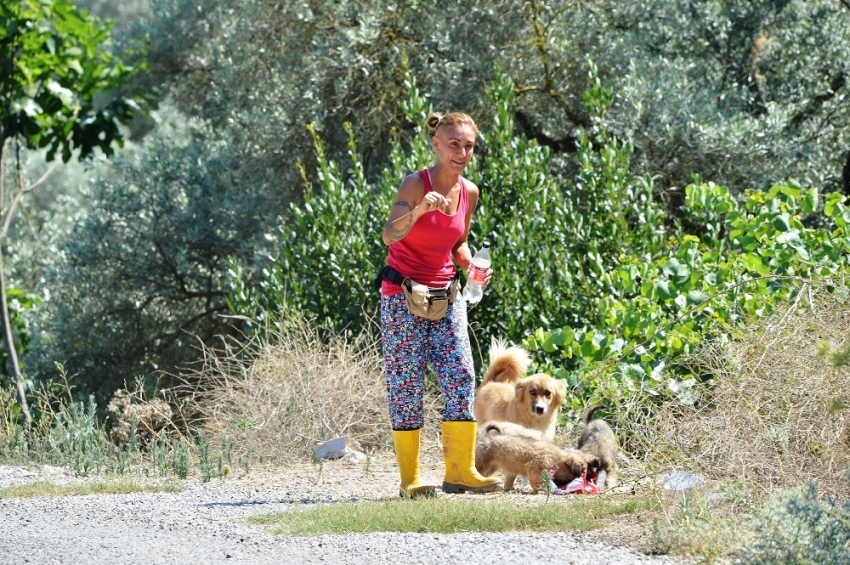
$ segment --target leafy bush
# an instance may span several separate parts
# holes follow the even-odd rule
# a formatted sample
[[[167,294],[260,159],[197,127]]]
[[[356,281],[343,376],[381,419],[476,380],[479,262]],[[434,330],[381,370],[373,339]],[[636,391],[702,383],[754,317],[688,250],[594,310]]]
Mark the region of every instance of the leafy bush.
[[[850,549],[847,544],[850,539],[850,501],[840,502],[832,497],[820,498],[814,483],[810,483],[807,487],[782,494],[770,501],[750,525],[754,535],[750,543],[739,551],[736,562],[746,565],[805,565],[815,563],[842,565],[850,564]]]
[[[814,480],[822,492],[843,500],[850,497],[850,483],[844,478],[850,462],[850,445],[846,442],[850,415],[847,410],[834,410],[835,399],[850,389],[850,370],[835,365],[821,353],[825,343],[846,344],[850,310],[850,289],[830,281],[815,285],[806,284],[799,301],[779,305],[771,315],[751,318],[737,333],[734,341],[716,342],[675,362],[682,367],[708,379],[684,391],[660,395],[662,401],[647,411],[646,394],[632,393],[637,399],[618,403],[614,413],[625,452],[639,455],[649,468],[665,471],[672,468],[701,473],[711,480],[732,480],[751,493],[772,492],[778,488],[791,489]]]
[[[692,184],[686,188],[686,213],[694,225],[706,226],[701,237],[684,233],[668,240],[665,254],[651,263],[642,256],[621,256],[621,265],[601,278],[615,291],[597,300],[592,310],[599,316],[597,324],[574,328],[538,329],[524,341],[526,347],[543,355],[542,367],[565,379],[576,389],[572,399],[575,409],[585,405],[591,397],[605,396],[617,398],[635,391],[655,396],[671,392],[686,401],[692,387],[702,375],[694,374],[684,365],[670,366],[677,358],[694,352],[707,342],[728,340],[744,320],[768,316],[777,304],[795,300],[808,281],[847,274],[850,241],[850,212],[844,204],[846,197],[838,192],[828,195],[821,211],[817,189],[805,192],[791,180],[766,191],[750,191],[741,205],[732,197],[728,189],[709,183]],[[811,223],[815,228],[803,224],[803,213]]]
[[[55,374],[54,361],[58,359],[75,378],[76,391],[83,398],[95,393],[98,406],[105,407],[112,392],[142,376],[150,379],[160,371],[174,374],[175,368],[196,358],[196,340],[209,342],[214,336],[231,332],[231,322],[219,315],[227,312],[229,261],[236,260],[252,270],[273,222],[289,192],[269,189],[271,180],[263,173],[245,172],[255,165],[226,139],[179,142],[169,138],[154,138],[136,155],[117,159],[112,168],[101,169],[88,188],[88,208],[61,244],[54,267],[46,274],[44,284],[51,294],[39,310],[28,361],[45,381]]]
[[[377,308],[378,298],[373,282],[386,259],[386,249],[380,239],[381,228],[386,220],[386,212],[396,190],[387,176],[377,188],[366,183],[352,131],[347,127],[353,170],[347,179],[336,162],[326,159],[323,144],[314,127],[310,127],[316,153],[319,187],[315,191],[301,168],[305,187],[303,204],[291,204],[291,215],[281,221],[279,255],[265,268],[259,286],[252,288],[238,266],[234,266],[234,291],[229,298],[228,304],[233,312],[255,315],[261,321],[269,312],[276,316],[283,312],[300,311],[316,317],[332,331],[350,330],[356,335]],[[416,95],[415,87],[411,84],[411,92]]]
[[[11,329],[16,339],[15,344],[16,349],[22,358],[29,348],[31,337],[30,323],[27,323],[26,311],[33,309],[41,302],[41,298],[36,294],[17,288],[7,288],[6,292],[8,303]],[[8,354],[5,348],[0,348],[0,387],[5,387],[14,381],[14,376],[9,373],[8,362]],[[27,379],[28,384],[32,383]]]
[[[512,116],[514,84],[498,70],[491,96],[496,115],[492,129],[483,131],[483,162],[472,178],[482,187],[481,204],[476,225],[472,231],[472,242],[488,239],[493,243],[493,267],[496,274],[485,299],[471,317],[480,327],[487,343],[490,335],[501,335],[517,342],[540,324],[580,326],[600,319],[592,308],[596,299],[612,291],[613,287],[603,276],[616,267],[623,256],[653,256],[660,243],[661,207],[654,201],[651,180],[630,174],[630,146],[596,129],[580,136],[578,150],[579,173],[576,185],[559,185],[550,172],[550,150],[522,136],[515,136]],[[589,62],[591,86],[584,94],[584,107],[597,125],[614,98],[612,91],[602,86],[594,65]]]
[[[485,239],[493,242],[493,266],[497,274],[484,300],[471,311],[478,342],[489,343],[489,336],[504,336],[517,342],[542,320],[554,324],[578,324],[598,320],[590,305],[614,286],[603,277],[623,255],[651,257],[660,244],[661,209],[653,200],[651,181],[628,173],[630,147],[600,133],[595,138],[600,147],[595,149],[589,137],[582,137],[580,149],[581,181],[575,188],[557,186],[549,172],[549,151],[523,136],[515,136],[511,114],[514,85],[497,66],[491,97],[496,114],[493,127],[482,130],[479,156],[466,174],[482,188],[479,208],[474,217],[470,240],[474,249]],[[433,162],[429,144],[420,131],[431,108],[409,78],[407,102],[403,106],[409,119],[419,124],[418,134],[405,149],[397,142],[391,155],[392,165],[377,185],[367,184],[350,129],[351,168],[347,177],[335,162],[326,158],[321,140],[312,127],[318,167],[318,187],[313,189],[305,174],[304,204],[292,206],[292,215],[282,219],[280,252],[253,291],[247,278],[234,268],[236,284],[229,303],[234,312],[260,318],[267,312],[294,310],[306,312],[334,331],[346,328],[356,333],[377,310],[377,295],[371,283],[387,256],[379,237],[397,188],[406,175]],[[601,116],[610,104],[612,93],[596,79],[585,100],[589,110]]]

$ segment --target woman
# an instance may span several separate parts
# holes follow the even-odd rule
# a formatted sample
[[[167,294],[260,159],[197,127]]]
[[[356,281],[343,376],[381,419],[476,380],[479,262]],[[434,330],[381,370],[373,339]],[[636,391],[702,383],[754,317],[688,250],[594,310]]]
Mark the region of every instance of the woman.
[[[381,322],[389,407],[395,448],[401,476],[401,496],[433,495],[436,487],[423,484],[420,477],[420,431],[424,422],[423,407],[425,368],[429,362],[434,369],[445,401],[442,430],[443,451],[446,471],[442,488],[444,492],[489,492],[502,486],[496,479],[482,477],[475,469],[474,457],[476,426],[472,412],[475,378],[467,326],[466,304],[458,293],[456,301],[450,304],[444,317],[438,320],[415,316],[408,311],[399,279],[406,278],[429,287],[445,287],[455,279],[454,263],[467,270],[473,257],[467,241],[472,214],[479,196],[479,188],[460,175],[472,158],[478,129],[471,117],[463,113],[431,113],[426,123],[437,159],[434,165],[407,177],[400,187],[381,238],[389,247],[387,265],[398,274],[388,279],[385,267],[381,290]],[[485,282],[485,288],[493,272],[489,270]]]

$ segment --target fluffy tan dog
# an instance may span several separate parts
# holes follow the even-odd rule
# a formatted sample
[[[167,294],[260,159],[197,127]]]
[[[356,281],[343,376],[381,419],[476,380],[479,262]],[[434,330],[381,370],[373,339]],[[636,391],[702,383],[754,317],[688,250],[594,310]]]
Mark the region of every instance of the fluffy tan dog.
[[[605,471],[606,475],[604,488],[608,489],[616,485],[616,459],[618,448],[618,444],[615,434],[609,425],[603,419],[592,419],[594,413],[598,410],[605,407],[602,403],[588,408],[584,418],[586,425],[579,439],[577,447],[580,451],[596,457],[599,463],[598,467],[590,470],[587,478],[597,482],[599,472]]]
[[[520,427],[507,422],[491,422],[479,429],[476,445],[475,459],[478,472],[488,477],[498,470],[505,476],[504,487],[506,491],[512,490],[515,479],[519,476],[526,476],[535,495],[539,492],[542,485],[544,472],[554,471],[551,479],[560,488],[599,465],[597,458],[592,454],[570,449],[562,449],[550,442],[534,438],[537,433],[533,430],[524,430]],[[523,435],[515,435],[505,432],[515,432]]]
[[[544,374],[537,374],[522,378],[531,362],[529,355],[524,349],[514,346],[509,347],[502,341],[493,339],[490,351],[490,363],[481,385],[476,392],[474,404],[474,415],[480,426],[492,421],[508,421],[542,432],[544,439],[552,440],[555,434],[559,410],[566,394],[566,385],[561,381]]]

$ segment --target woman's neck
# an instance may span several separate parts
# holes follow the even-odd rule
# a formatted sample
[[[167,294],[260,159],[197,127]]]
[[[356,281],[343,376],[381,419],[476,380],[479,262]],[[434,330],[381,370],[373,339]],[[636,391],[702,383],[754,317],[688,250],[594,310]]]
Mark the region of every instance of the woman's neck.
[[[437,163],[428,170],[431,178],[432,189],[437,190],[438,187],[444,190],[451,189],[454,185],[458,183],[459,174],[446,168]]]

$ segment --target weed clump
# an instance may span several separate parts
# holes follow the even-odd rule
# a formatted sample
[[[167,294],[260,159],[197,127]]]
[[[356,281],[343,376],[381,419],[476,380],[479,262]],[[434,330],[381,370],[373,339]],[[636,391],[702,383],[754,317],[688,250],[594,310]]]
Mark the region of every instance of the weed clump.
[[[387,409],[386,390],[380,341],[366,332],[348,341],[342,336],[322,337],[316,327],[302,319],[290,318],[262,328],[245,340],[223,339],[218,349],[203,348],[203,359],[199,365],[180,375],[186,384],[183,392],[194,422],[208,430],[209,440],[219,444],[224,436],[242,448],[264,456],[270,462],[287,462],[311,459],[316,443],[344,435],[352,437],[368,451],[388,449],[390,436]],[[422,437],[436,437],[436,427],[440,421],[439,409],[443,403],[436,393],[430,392],[425,397],[426,427]]]
[[[836,365],[823,351],[823,342],[839,347],[847,346],[846,328],[850,326],[850,302],[840,293],[816,287],[802,290],[799,301],[778,310],[769,318],[757,321],[738,340],[714,345],[688,360],[693,373],[711,377],[697,389],[698,399],[694,404],[668,403],[643,419],[627,423],[629,441],[634,452],[641,453],[648,465],[660,470],[676,468],[703,473],[711,480],[735,480],[759,497],[784,489],[793,489],[814,481],[822,492],[840,499],[850,499],[850,484],[845,478],[850,461],[850,410],[832,409],[850,388],[850,367]]]
[[[146,401],[135,400],[131,394],[123,390],[118,390],[107,406],[107,410],[114,415],[115,421],[109,432],[111,439],[118,445],[127,444],[133,441],[139,441],[141,449],[146,449],[148,444],[154,439],[159,431],[164,429],[171,423],[172,413],[170,405],[163,400],[157,398]]]
[[[754,534],[752,540],[739,551],[737,562],[747,565],[789,565],[817,563],[841,565],[850,564],[850,501],[841,504],[831,497],[819,498],[816,486],[811,482],[807,487],[786,492],[770,501],[752,521],[751,528]]]

